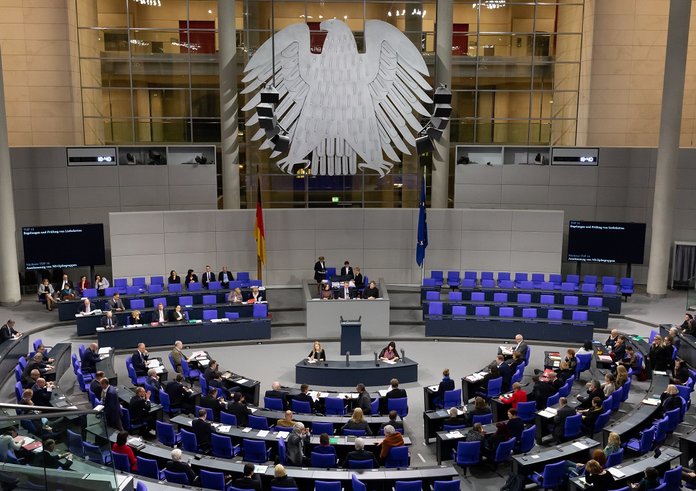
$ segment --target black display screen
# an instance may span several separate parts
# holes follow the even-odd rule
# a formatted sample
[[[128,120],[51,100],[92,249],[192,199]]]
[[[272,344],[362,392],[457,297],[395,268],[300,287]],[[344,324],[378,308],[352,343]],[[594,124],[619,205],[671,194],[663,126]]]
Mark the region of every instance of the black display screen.
[[[580,262],[612,263],[643,264],[644,258],[646,223],[600,222],[577,221],[569,220],[567,261]]]
[[[83,224],[81,225],[66,225],[31,227],[23,227],[22,231],[25,262],[25,268],[29,270],[59,268],[70,268],[80,266],[105,265],[104,233],[103,224]]]

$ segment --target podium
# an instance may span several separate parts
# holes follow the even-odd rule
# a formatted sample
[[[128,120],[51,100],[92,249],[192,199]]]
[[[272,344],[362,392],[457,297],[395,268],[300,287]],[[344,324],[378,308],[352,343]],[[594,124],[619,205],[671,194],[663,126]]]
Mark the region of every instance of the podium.
[[[345,355],[347,351],[352,355],[361,355],[361,316],[356,320],[344,320],[342,315],[340,319],[341,333],[341,339],[340,354]]]

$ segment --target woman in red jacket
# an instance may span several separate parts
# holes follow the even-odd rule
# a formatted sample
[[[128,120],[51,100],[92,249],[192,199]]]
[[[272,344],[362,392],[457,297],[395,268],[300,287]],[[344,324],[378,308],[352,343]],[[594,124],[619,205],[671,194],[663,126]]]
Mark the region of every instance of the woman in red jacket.
[[[126,455],[129,460],[132,473],[137,471],[137,461],[133,451],[127,444],[127,440],[129,435],[127,431],[122,431],[118,433],[116,442],[112,445],[112,452]]]
[[[522,388],[520,382],[515,382],[512,387],[513,391],[509,396],[502,396],[501,401],[506,404],[510,404],[512,408],[517,409],[518,402],[527,402],[527,394]]]

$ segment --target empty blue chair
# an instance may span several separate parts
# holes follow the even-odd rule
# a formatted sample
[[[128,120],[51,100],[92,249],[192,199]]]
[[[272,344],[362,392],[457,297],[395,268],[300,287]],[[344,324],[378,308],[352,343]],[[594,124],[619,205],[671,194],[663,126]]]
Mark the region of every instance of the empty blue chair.
[[[572,320],[575,321],[586,322],[588,319],[588,312],[586,311],[573,311],[572,314]]]
[[[526,280],[528,281],[522,281],[520,282],[518,287],[521,289],[528,290],[533,290],[535,287],[534,282],[530,281]]]
[[[522,453],[526,453],[530,451],[535,445],[535,441],[536,425],[533,425],[528,428],[524,430],[521,435],[520,440],[517,444],[518,450]]]
[[[210,489],[214,489],[222,491],[226,490],[225,476],[223,472],[215,472],[207,471],[202,469],[199,471],[200,483],[201,487]]]
[[[508,272],[498,272],[497,278],[498,282],[503,281],[510,281],[511,279],[511,274]]]
[[[164,285],[164,277],[162,276],[151,276],[150,279],[150,285]]]
[[[243,455],[245,461],[257,463],[263,463],[270,459],[270,449],[267,449],[265,441],[245,439],[243,439]]]
[[[543,304],[550,305],[555,304],[555,299],[554,295],[548,294],[542,294],[540,298],[540,303]]]
[[[262,286],[262,281],[260,280],[249,279],[248,286],[251,287],[255,286],[260,287]],[[366,283],[369,284],[369,283],[367,280],[367,276],[365,276]]]
[[[535,308],[524,308],[522,312],[522,317],[525,318],[536,318],[537,316],[537,309]]]
[[[475,288],[476,286],[476,281],[471,279],[464,278],[461,282],[460,287],[462,289],[470,290]]]
[[[348,469],[372,469],[374,465],[372,459],[367,459],[363,460],[348,460]]]
[[[178,304],[184,306],[192,306],[194,302],[193,300],[193,296],[187,295],[183,296],[179,296],[178,299]]]
[[[482,279],[481,282],[481,287],[487,289],[495,288],[495,280],[491,279]]]
[[[126,289],[126,294],[131,295],[137,295],[144,291],[146,287],[142,286],[128,286]]]
[[[264,397],[264,407],[271,410],[282,411],[284,410],[284,404],[282,399],[269,397]]]
[[[130,299],[129,302],[129,308],[133,310],[138,309],[144,309],[145,307],[145,303],[144,299]]]
[[[494,280],[494,274],[493,272],[485,271],[483,272],[481,272],[481,277],[480,275],[481,280]]]
[[[348,436],[355,436],[357,437],[366,435],[366,430],[343,429],[343,435]]]
[[[189,452],[198,453],[199,449],[196,436],[195,434],[186,430],[182,428],[180,431],[181,437],[181,442],[183,450]]]
[[[84,457],[84,444],[81,436],[67,428],[68,442],[68,450],[75,455],[80,457]]]
[[[461,467],[466,477],[466,475],[468,466],[478,465],[481,460],[481,441],[468,442],[460,441],[457,444],[456,450],[452,449],[452,456],[455,463]]]
[[[578,297],[573,295],[568,295],[563,297],[563,303],[564,305],[568,305],[577,306],[578,304]]]
[[[240,317],[240,316],[238,312],[225,312],[225,318],[232,320],[239,319]]]
[[[633,451],[639,453],[641,456],[651,450],[654,441],[655,433],[655,428],[654,426],[641,431],[640,438],[636,439],[635,438],[630,440],[626,443],[625,448]]]
[[[103,450],[97,445],[87,442],[83,442],[85,457],[89,461],[104,465],[106,464],[110,464],[112,460],[111,452],[108,450]]]
[[[449,390],[444,392],[443,403],[444,408],[447,409],[461,405],[462,399],[462,389],[455,389],[453,390]]]
[[[433,301],[428,304],[428,315],[431,317],[442,317],[443,313],[443,303],[439,301]]]
[[[457,302],[462,301],[463,297],[461,291],[455,291],[453,292],[449,292],[448,295],[448,300],[452,302]],[[435,300],[439,300],[439,297],[435,299]],[[436,293],[438,292],[433,292]]]
[[[477,272],[473,271],[465,271],[464,273],[464,277],[465,279],[477,281],[478,277]]]
[[[97,290],[93,288],[86,288],[88,289],[84,289],[82,293],[82,297],[91,298],[97,297]]]
[[[581,434],[582,428],[581,424],[582,422],[582,415],[578,414],[573,416],[566,418],[564,425],[564,429],[563,434],[564,440],[570,440],[575,438]]]
[[[668,419],[669,423],[667,428],[667,432],[670,433],[674,432],[677,427],[681,421],[681,408],[677,408],[672,410],[665,412],[665,415]]]
[[[414,481],[395,481],[394,491],[422,491],[422,480],[416,480]]]
[[[190,291],[200,291],[202,288],[202,286],[200,282],[190,282],[187,286],[187,290]]]
[[[460,282],[460,273],[457,271],[448,271],[447,276],[447,283],[450,287],[451,288],[456,288],[459,286]]]
[[[203,310],[202,315],[203,313],[203,320],[207,320],[216,319],[217,317],[217,310],[215,309],[205,309],[207,310]]]
[[[557,394],[552,395],[547,398],[547,407],[549,407],[554,406],[559,403],[560,398],[560,394],[556,393]],[[518,405],[519,407],[519,402]]]
[[[523,378],[525,365],[524,362],[519,365],[518,366],[514,374],[512,375],[510,383],[512,384],[516,382],[521,382],[522,378]]]
[[[406,445],[398,447],[392,447],[389,452],[385,461],[385,467],[390,468],[405,468],[409,466],[410,462],[409,453],[409,449]]]
[[[248,422],[250,428],[261,430],[269,430],[268,421],[266,417],[260,416],[248,415]]]
[[[682,475],[682,466],[678,466],[674,468],[666,471],[660,481],[665,487],[664,489],[668,491],[677,491],[681,489]]]
[[[351,477],[352,483],[352,491],[367,491],[367,488],[364,483],[360,481],[357,477],[355,473],[352,473]],[[348,467],[351,468],[353,467]]]
[[[18,403],[20,403],[22,399],[23,387],[21,382],[16,382],[15,387],[15,394],[17,402]]]
[[[492,378],[488,380],[486,392],[480,392],[477,394],[487,399],[499,396],[501,392],[502,384],[502,377],[498,377],[496,378]]]
[[[616,283],[616,277],[614,276],[603,276],[602,279],[602,285],[608,285],[606,284],[615,285]]]
[[[208,283],[208,289],[211,290],[220,290],[221,288],[221,283],[217,281],[212,281]]]
[[[160,421],[156,421],[156,432],[158,441],[163,444],[167,446],[172,447],[177,446],[181,441],[181,437],[180,433],[175,433],[174,428],[172,424]]]
[[[311,404],[307,401],[299,401],[295,399],[291,399],[291,408],[293,412],[307,414],[312,414]]]
[[[405,396],[404,398],[387,398],[387,410],[390,411],[394,410],[402,419],[408,415],[408,400]]]
[[[521,283],[525,281],[528,281],[528,275],[527,273],[523,273],[517,272],[516,274],[515,272],[514,280],[517,287],[519,288]]]
[[[574,292],[576,289],[576,284],[568,282],[563,282],[561,285],[561,289],[560,287],[561,292]]]
[[[466,428],[466,424],[456,425],[451,425],[443,424],[443,431],[454,431]]]
[[[596,275],[585,275],[583,279],[583,284],[589,284],[596,285],[597,283],[597,279],[598,279]]]
[[[467,315],[467,307],[462,305],[454,305],[456,306],[452,306],[452,314],[453,318],[456,317],[463,317]]]
[[[625,297],[632,295],[634,288],[634,282],[632,278],[622,277],[619,286],[621,295]]]
[[[619,287],[616,286],[618,285],[603,285],[602,288],[602,293],[607,294],[613,295],[618,293]],[[622,288],[621,294],[625,296],[626,296],[623,291],[623,289]],[[631,292],[632,294],[632,290],[631,288]]]
[[[439,286],[436,284],[436,280],[435,280],[431,278],[424,278],[423,281],[423,286],[426,287],[434,287]]]
[[[662,418],[654,421],[653,424],[655,429],[654,442],[655,447],[665,442],[668,433],[667,430],[669,424],[669,420],[666,416]]]
[[[586,293],[595,293],[596,291],[596,284],[591,284],[583,283],[581,286],[581,292]]]
[[[611,415],[611,411],[605,411],[599,415],[595,421],[594,427],[590,430],[592,431],[592,436],[602,431],[604,427],[608,422]]]
[[[342,415],[346,414],[346,405],[344,400],[339,398],[333,397],[327,397],[325,400],[325,409],[327,415]]]
[[[567,465],[565,460],[551,464],[546,464],[542,474],[535,472],[529,478],[542,489],[555,489],[560,487],[565,483],[566,477],[566,471]]]
[[[623,387],[621,387],[617,389],[612,394],[613,398],[612,403],[612,411],[618,411],[620,407],[623,397]]]
[[[511,459],[514,448],[516,442],[516,438],[512,436],[512,438],[498,445],[493,461],[494,466],[500,463],[509,461]]]
[[[137,376],[134,368],[131,363],[130,358],[126,358],[126,366],[128,375],[133,385],[138,385],[143,386],[147,377],[145,375]]]
[[[588,300],[588,304],[586,304],[590,307],[602,307],[603,303],[603,299],[600,297],[589,297]]]
[[[549,282],[553,283],[554,284],[554,288],[560,288],[562,281],[562,275],[558,274],[550,274],[549,277]]]
[[[435,281],[438,286],[443,284],[444,278],[443,271],[437,270],[432,270],[431,273],[431,278]]]
[[[471,297],[471,301],[478,302],[484,302],[485,300],[485,293],[483,292],[472,292]]]
[[[164,289],[163,285],[159,284],[149,284],[147,288],[148,293],[154,294],[158,293],[162,293]],[[172,291],[171,288],[170,291]]]
[[[517,302],[520,303],[531,303],[531,294],[527,293],[519,293],[517,296]]]
[[[545,281],[545,275],[542,273],[532,273],[531,277],[531,281],[534,283],[534,287],[537,288],[541,288],[542,283]]]
[[[472,424],[479,423],[483,425],[491,424],[492,422],[492,414],[482,414],[480,415],[474,415],[472,418]]]
[[[182,285],[179,283],[172,283],[167,286],[168,291],[173,293],[176,292],[181,292],[182,290]]]
[[[245,272],[243,271],[241,272],[237,272],[237,281],[241,281],[244,286],[245,281],[247,284],[250,280],[250,276],[249,272]],[[327,273],[332,269],[333,269],[333,275],[337,274],[336,273],[336,268],[331,268],[327,268]]]
[[[501,288],[506,289],[513,289],[514,287],[514,282],[511,280],[499,280],[497,285]]]
[[[628,398],[630,391],[632,383],[632,380],[629,375],[629,377],[622,387],[623,389],[623,396],[621,400],[621,402],[625,402]]]
[[[608,410],[611,411],[613,406],[613,394],[612,394],[602,401],[602,412],[604,412]]]
[[[156,480],[160,480],[164,477],[162,472],[160,471],[156,460],[144,458],[140,456],[136,456],[137,467],[139,475],[150,478]]]
[[[267,318],[268,316],[268,305],[265,303],[255,303],[253,306],[253,314],[252,314],[254,318]]]
[[[163,412],[164,412],[171,416],[177,414],[181,412],[181,408],[173,407],[171,406],[170,397],[165,391],[161,390],[159,392],[159,405],[161,403]]]
[[[514,309],[511,307],[501,307],[499,310],[499,316],[502,317],[513,317],[514,315]]]
[[[579,375],[584,371],[588,370],[590,367],[592,357],[592,353],[580,353],[576,354],[577,364],[575,374],[575,378],[579,380]]]
[[[566,282],[568,282],[577,285],[580,283],[580,275],[570,274],[566,276]]]
[[[534,421],[536,414],[536,402],[532,401],[527,402],[519,402],[517,406],[518,415],[521,420],[526,423]]]
[[[131,473],[131,469],[129,457],[127,455],[115,452],[112,452],[112,457],[114,466],[117,470],[128,473]]]
[[[329,435],[333,435],[334,431],[333,424],[332,422],[325,422],[317,421],[312,423],[311,427],[311,431],[313,435],[321,435],[323,432]]]
[[[311,452],[311,467],[328,468],[337,468],[337,459],[335,454],[326,453]]]
[[[558,309],[549,309],[547,313],[547,318],[552,321],[561,321],[563,318],[563,311]]]
[[[440,299],[440,292],[438,291],[426,291],[426,300],[429,301],[439,301]]]
[[[232,445],[232,441],[230,437],[213,433],[211,436],[211,449],[212,455],[216,457],[230,459],[237,455],[239,448]]]
[[[163,472],[166,481],[172,483],[184,485],[188,485],[189,483],[188,475],[186,473],[172,472],[165,469]]]
[[[490,315],[490,307],[486,306],[476,306],[475,309],[475,315],[478,317],[489,317]]]
[[[506,303],[508,300],[508,294],[505,292],[495,292],[493,297],[493,301],[495,302]]]
[[[619,450],[608,455],[607,454],[607,459],[606,463],[605,468],[613,467],[622,463],[623,460],[624,450],[623,448],[619,448]]]
[[[540,289],[543,291],[550,291],[554,290],[555,286],[555,284],[550,281],[545,281],[541,283]]]

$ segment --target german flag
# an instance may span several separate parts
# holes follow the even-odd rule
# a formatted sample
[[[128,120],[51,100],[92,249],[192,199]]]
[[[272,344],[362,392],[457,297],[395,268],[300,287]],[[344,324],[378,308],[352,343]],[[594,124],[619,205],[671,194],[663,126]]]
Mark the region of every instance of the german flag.
[[[257,245],[257,256],[259,262],[265,264],[266,262],[265,237],[261,192],[260,178],[257,178],[257,193],[256,216],[255,230],[254,234]]]

